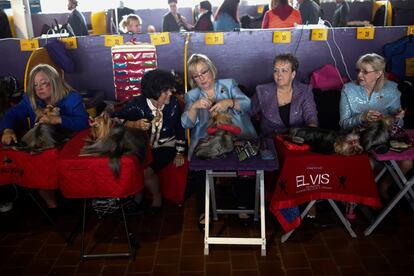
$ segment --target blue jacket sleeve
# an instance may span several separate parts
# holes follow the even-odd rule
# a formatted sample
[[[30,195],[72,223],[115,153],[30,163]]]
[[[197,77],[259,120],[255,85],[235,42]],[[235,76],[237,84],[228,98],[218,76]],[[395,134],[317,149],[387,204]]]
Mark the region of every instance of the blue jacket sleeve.
[[[348,97],[350,90],[348,93],[347,88],[347,86],[345,85],[342,90],[341,94],[340,103],[340,121],[339,123],[342,129],[350,129],[357,126],[362,123],[361,122],[361,114],[354,114],[351,107],[351,103]]]
[[[87,113],[83,103],[82,98],[77,92],[71,91],[58,105],[60,110],[62,122],[61,125],[62,127],[72,131],[79,131],[85,129],[89,127],[88,120],[88,113]]]
[[[34,116],[34,113],[30,104],[30,103],[26,93],[23,97],[22,101],[12,108],[6,112],[3,118],[0,122],[0,134],[5,129],[11,129],[15,130],[18,129],[19,125],[20,125],[24,124],[28,117],[33,116]]]

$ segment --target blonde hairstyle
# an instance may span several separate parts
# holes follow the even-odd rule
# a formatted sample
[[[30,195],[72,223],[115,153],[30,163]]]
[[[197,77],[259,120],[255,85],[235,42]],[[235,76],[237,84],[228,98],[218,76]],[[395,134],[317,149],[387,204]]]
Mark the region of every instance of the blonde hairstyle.
[[[201,63],[204,63],[212,73],[213,77],[213,79],[215,79],[217,74],[217,69],[210,59],[205,55],[201,54],[193,54],[189,59],[187,63],[188,71],[189,77],[190,75],[189,81],[192,88],[193,88],[197,87],[197,83],[195,81],[192,76],[196,73],[196,66]]]
[[[142,21],[141,19],[138,15],[134,14],[129,14],[124,16],[123,17],[123,18],[119,24],[119,26],[122,32],[127,33],[128,31],[128,26],[129,26],[131,22],[136,21],[140,24],[138,25],[142,25]]]
[[[70,85],[66,83],[66,81],[61,78],[59,74],[55,68],[47,64],[39,64],[32,69],[29,75],[29,78],[27,91],[29,100],[33,110],[35,111],[38,109],[37,98],[34,85],[34,79],[37,74],[41,72],[45,75],[48,82],[51,87],[51,105],[55,105],[65,97],[72,89]]]
[[[360,70],[363,64],[367,64],[371,65],[374,71],[382,72],[380,76],[376,82],[374,89],[374,91],[378,91],[381,90],[387,80],[385,76],[385,70],[386,64],[385,59],[381,56],[377,54],[373,53],[369,53],[364,55],[359,58],[356,64],[357,68]]]

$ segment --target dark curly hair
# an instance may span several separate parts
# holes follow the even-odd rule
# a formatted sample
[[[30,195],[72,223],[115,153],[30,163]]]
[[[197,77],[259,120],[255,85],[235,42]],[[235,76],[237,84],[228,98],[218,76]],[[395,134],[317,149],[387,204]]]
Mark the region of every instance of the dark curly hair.
[[[169,89],[174,89],[175,85],[176,85],[174,77],[171,72],[165,70],[159,69],[155,69],[146,73],[142,79],[141,84],[142,94],[147,98],[158,100],[158,99],[162,93]]]

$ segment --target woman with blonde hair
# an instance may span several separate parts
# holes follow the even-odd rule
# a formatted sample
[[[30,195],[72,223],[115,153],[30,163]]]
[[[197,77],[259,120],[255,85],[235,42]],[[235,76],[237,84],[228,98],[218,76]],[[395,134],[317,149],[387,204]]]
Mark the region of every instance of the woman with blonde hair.
[[[29,75],[28,88],[21,102],[6,112],[0,123],[1,142],[5,145],[9,145],[13,142],[17,143],[17,137],[15,133],[21,126],[25,126],[28,118],[32,128],[36,123],[41,123],[56,125],[60,128],[72,131],[79,131],[89,127],[88,120],[88,115],[83,104],[82,97],[69,86],[59,75],[55,68],[46,64],[39,64],[31,70]],[[39,193],[45,201],[49,208],[56,208],[57,206],[55,195],[53,190],[40,190]],[[42,112],[48,105],[59,108],[60,115],[47,115]]]

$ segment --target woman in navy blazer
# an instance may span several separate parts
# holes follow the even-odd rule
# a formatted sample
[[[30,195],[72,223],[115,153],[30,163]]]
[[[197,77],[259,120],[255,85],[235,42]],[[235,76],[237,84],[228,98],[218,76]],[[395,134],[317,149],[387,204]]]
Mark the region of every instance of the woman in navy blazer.
[[[262,135],[267,136],[278,133],[282,133],[293,127],[310,126],[318,126],[317,112],[312,91],[310,86],[294,81],[298,67],[298,60],[292,54],[282,54],[275,57],[273,64],[273,72],[274,82],[256,86],[256,92],[252,99],[252,115],[260,114],[260,123]]]

